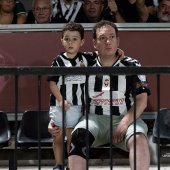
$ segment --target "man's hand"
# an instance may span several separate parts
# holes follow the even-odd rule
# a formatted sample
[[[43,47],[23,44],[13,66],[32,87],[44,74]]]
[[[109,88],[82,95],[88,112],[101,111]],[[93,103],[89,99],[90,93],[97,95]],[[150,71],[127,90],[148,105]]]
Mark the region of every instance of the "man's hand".
[[[129,0],[130,3],[133,4],[137,1],[135,0]]]
[[[60,133],[60,128],[53,123],[55,122],[49,122],[48,129],[48,130],[51,134],[53,137],[58,136],[59,136],[61,132]]]
[[[108,6],[113,14],[116,14],[118,11],[117,5],[115,1],[116,0],[108,0]]]
[[[127,124],[122,121],[121,121],[117,127],[113,130],[113,143],[116,143],[114,144],[121,142],[123,139],[127,130],[128,126]]]

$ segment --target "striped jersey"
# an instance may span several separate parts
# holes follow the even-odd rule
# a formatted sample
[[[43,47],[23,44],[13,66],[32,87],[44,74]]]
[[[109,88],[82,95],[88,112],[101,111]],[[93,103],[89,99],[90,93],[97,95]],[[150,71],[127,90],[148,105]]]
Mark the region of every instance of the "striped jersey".
[[[66,77],[65,75],[64,86],[62,83],[62,76],[48,76],[47,81],[55,81],[63,97],[63,94],[65,99],[66,100],[70,102],[74,104],[72,105],[84,105],[84,91],[86,76],[84,75],[67,75]],[[85,53],[77,53],[77,54],[73,59],[69,58],[68,58],[62,53],[56,57],[52,63],[52,67],[80,67],[93,66],[96,62],[96,53],[94,52],[87,52]],[[59,106],[59,102],[58,102],[53,94],[51,94],[50,97],[50,106]]]
[[[150,91],[148,87],[148,83],[145,75],[128,76],[124,75],[112,76],[111,77],[107,75],[91,75],[93,76],[89,76],[89,80],[88,81],[89,86],[88,90],[89,90],[90,113],[94,114],[105,115],[110,115],[110,103],[112,103],[112,113],[113,115],[117,115],[126,114],[128,110],[129,110],[133,103],[133,98],[134,90],[133,92],[134,80],[133,82],[134,78],[136,82],[135,84],[136,86],[135,91],[136,95],[146,92],[149,96],[150,92]],[[138,67],[141,66],[139,62],[135,59],[128,57],[125,56],[122,60],[117,60],[113,65],[113,67],[125,67],[134,66]],[[111,86],[112,92],[112,101],[110,101],[110,83],[112,80],[112,88]],[[101,67],[101,65],[99,61],[97,59],[97,63],[93,66],[100,67]]]

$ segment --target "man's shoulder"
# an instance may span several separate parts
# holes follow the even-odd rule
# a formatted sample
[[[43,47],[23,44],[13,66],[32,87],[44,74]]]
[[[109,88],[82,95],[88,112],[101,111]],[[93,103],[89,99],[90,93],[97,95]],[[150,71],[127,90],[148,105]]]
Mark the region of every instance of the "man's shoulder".
[[[129,57],[127,56],[123,56],[125,57],[121,59],[121,63],[125,66],[141,66],[140,62],[134,58]]]

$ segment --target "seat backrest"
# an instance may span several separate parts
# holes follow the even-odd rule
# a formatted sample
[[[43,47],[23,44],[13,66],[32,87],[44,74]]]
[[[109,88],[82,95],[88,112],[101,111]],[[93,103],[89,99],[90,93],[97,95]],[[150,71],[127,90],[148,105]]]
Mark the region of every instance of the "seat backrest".
[[[8,146],[8,143],[11,137],[11,135],[8,119],[6,113],[2,111],[0,111],[0,145],[3,146]]]
[[[166,144],[170,143],[170,108],[164,108],[160,109],[160,117],[159,115],[160,121],[159,125],[160,135],[160,143],[168,143]],[[158,138],[156,137],[158,137],[158,116],[155,121],[155,123],[153,129],[153,137]],[[156,138],[156,142],[155,141],[154,139],[155,144],[156,143],[157,141],[157,140]]]
[[[26,136],[27,138],[38,139],[38,115],[39,113],[40,128],[39,126],[40,130],[41,139],[44,138],[51,138],[51,134],[48,131],[48,125],[50,120],[49,115],[49,111],[25,111],[22,118],[21,124],[19,130],[20,136]]]

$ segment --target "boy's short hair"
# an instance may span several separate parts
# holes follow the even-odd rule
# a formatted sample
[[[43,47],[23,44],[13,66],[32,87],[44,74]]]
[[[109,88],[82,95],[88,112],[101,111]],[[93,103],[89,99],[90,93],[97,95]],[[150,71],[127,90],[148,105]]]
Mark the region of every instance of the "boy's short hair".
[[[96,23],[97,24],[93,27],[92,32],[93,39],[96,39],[96,33],[97,29],[102,27],[108,25],[114,28],[115,30],[116,35],[118,38],[118,29],[116,25],[116,24],[113,23],[113,22],[106,20],[101,20],[100,22]]]
[[[62,39],[63,37],[65,32],[68,31],[78,31],[80,34],[81,39],[84,39],[84,28],[80,23],[76,23],[72,21],[70,21],[70,22],[66,24],[62,30]]]

